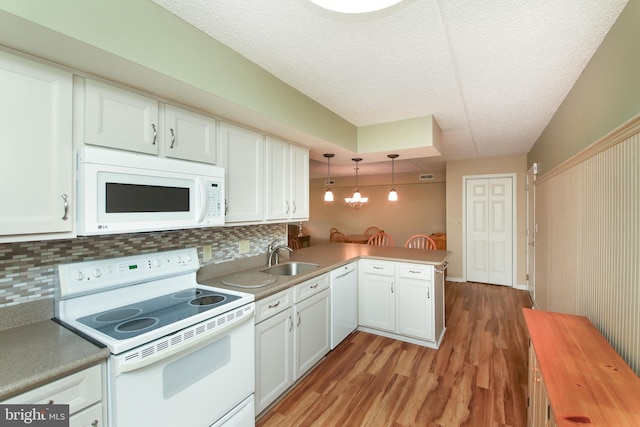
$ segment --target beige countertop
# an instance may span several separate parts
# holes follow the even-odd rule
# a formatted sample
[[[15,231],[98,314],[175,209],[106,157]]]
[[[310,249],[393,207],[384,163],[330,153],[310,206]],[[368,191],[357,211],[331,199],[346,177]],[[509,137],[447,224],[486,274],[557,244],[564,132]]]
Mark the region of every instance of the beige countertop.
[[[276,280],[271,284],[258,288],[242,288],[223,284],[222,281],[228,281],[234,276],[249,275],[254,276],[265,267],[264,265],[231,273],[219,274],[215,268],[203,267],[198,273],[198,282],[205,285],[235,290],[254,294],[256,300],[264,298],[319,275],[330,271],[340,266],[359,259],[364,258],[435,265],[441,265],[445,263],[451,253],[443,250],[425,250],[346,243],[329,243],[296,250],[289,254],[288,260],[281,257],[281,263],[294,261],[318,264],[318,268],[308,273],[295,276],[271,276]],[[280,252],[286,255],[286,250]]]
[[[0,401],[1,401],[104,361],[109,355],[108,349],[98,347],[51,320],[45,320],[38,322],[0,331]]]
[[[0,331],[0,401],[6,399],[99,363],[107,359],[109,355],[108,349],[98,347],[50,319],[37,322]],[[203,267],[198,272],[198,280],[201,284],[253,293],[257,301],[261,299],[355,260],[366,258],[437,265],[442,265],[451,253],[446,251],[432,251],[342,243],[329,243],[296,250],[290,254],[288,261],[297,261],[318,264],[318,268],[308,273],[295,276],[272,276],[275,280],[272,284],[259,288],[239,288],[222,284],[221,280],[234,275],[267,275],[263,273],[257,274],[265,265],[232,271],[227,268]],[[287,262],[286,256],[284,252],[280,261]]]

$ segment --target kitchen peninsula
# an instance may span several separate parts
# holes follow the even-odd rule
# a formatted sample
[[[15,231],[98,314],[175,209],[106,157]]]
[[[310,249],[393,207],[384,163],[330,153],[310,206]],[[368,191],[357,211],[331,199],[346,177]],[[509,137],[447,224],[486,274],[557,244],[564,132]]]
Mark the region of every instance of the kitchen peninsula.
[[[256,301],[255,320],[255,403],[256,417],[262,414],[311,370],[352,331],[358,330],[437,349],[445,333],[444,288],[444,272],[450,252],[438,250],[422,250],[341,243],[329,243],[293,251],[287,262],[271,268],[264,268],[265,259],[259,256],[255,267],[232,270],[222,264],[201,269],[198,276],[198,283],[253,293]],[[280,274],[268,274],[278,269]]]

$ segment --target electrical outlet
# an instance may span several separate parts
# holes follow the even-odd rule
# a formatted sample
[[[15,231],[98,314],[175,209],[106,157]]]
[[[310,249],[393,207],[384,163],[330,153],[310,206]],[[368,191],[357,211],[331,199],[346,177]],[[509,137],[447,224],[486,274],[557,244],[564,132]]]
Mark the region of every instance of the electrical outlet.
[[[202,247],[203,253],[203,261],[207,261],[211,260],[213,256],[212,253],[212,246],[210,245],[205,245]]]
[[[249,252],[250,250],[250,241],[248,240],[243,240],[239,241],[239,254],[245,254]]]

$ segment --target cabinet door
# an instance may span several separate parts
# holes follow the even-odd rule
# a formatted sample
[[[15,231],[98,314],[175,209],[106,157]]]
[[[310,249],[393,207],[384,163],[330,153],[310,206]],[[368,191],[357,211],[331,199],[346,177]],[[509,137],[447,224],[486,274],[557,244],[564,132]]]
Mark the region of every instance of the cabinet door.
[[[434,340],[433,315],[433,299],[434,299],[432,283],[424,280],[419,280],[400,277],[397,282],[397,302],[398,324],[397,332],[401,334],[427,340]]]
[[[329,327],[330,305],[330,291],[327,289],[295,305],[296,317],[294,320],[296,324],[295,333],[295,355],[294,359],[295,369],[294,380],[298,379],[316,363],[321,360],[324,355],[329,352],[330,346],[330,331]]]
[[[300,220],[309,218],[309,150],[298,146],[290,145],[290,157],[291,171],[290,175],[291,185],[290,184],[292,204],[290,212],[290,219]]]
[[[435,299],[433,281],[434,267],[420,264],[398,263],[396,271],[398,272],[397,285],[396,305],[398,324],[397,332],[401,334],[427,340],[434,341],[434,303]]]
[[[0,162],[0,235],[1,241],[29,240],[31,235],[42,233],[61,233],[47,238],[70,237],[73,227],[73,204],[71,198],[73,194],[72,139],[72,74],[6,53],[0,52],[0,126],[1,130],[0,139],[3,149]]]
[[[85,143],[95,145],[150,154],[158,154],[158,102],[153,99],[131,92],[88,79],[85,85]]]
[[[293,382],[293,310],[290,308],[267,319],[255,326],[256,375],[255,396],[256,415],[262,411],[286,390]]]
[[[165,151],[165,155],[169,157],[192,161],[215,164],[217,159],[216,132],[216,121],[212,118],[189,111],[170,105],[165,105],[165,117],[163,137]]]
[[[226,223],[243,222],[255,222],[264,220],[265,211],[264,184],[264,139],[262,135],[248,130],[225,123],[220,123],[220,165],[225,168],[226,182]]]
[[[395,332],[395,289],[394,276],[380,275],[364,272],[361,276],[359,297],[360,308],[359,313],[360,325],[387,331]]]
[[[266,183],[267,198],[266,205],[266,220],[288,219],[293,209],[292,202],[290,195],[290,173],[289,144],[283,142],[273,138],[268,137],[266,145],[267,146],[266,165],[267,170]]]

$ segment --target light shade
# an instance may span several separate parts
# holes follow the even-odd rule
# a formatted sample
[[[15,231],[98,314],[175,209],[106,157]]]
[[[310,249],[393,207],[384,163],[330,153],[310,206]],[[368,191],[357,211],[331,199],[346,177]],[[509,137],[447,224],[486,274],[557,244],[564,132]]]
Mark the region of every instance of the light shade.
[[[388,201],[398,201],[398,195],[396,189],[395,191],[394,178],[395,172],[394,165],[394,160],[400,156],[397,154],[390,154],[386,156],[391,159],[392,163],[392,187],[389,193],[388,197]]]
[[[327,158],[328,164],[327,162],[328,167],[327,180],[327,186],[324,197],[324,201],[326,202],[330,202],[334,201],[334,199],[332,191],[329,187],[331,183],[330,172],[330,160],[334,157],[334,153],[327,153],[322,155],[326,158]]]
[[[355,14],[360,13],[367,13],[387,8],[398,3],[403,0],[311,0],[311,2],[325,9],[341,13],[351,13]]]

